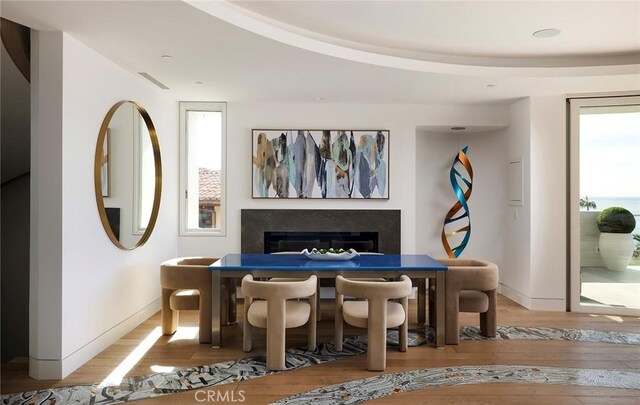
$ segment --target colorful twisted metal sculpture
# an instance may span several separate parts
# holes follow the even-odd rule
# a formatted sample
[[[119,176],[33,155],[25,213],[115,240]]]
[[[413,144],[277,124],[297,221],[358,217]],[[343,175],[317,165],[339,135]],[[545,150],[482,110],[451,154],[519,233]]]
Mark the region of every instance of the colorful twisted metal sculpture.
[[[450,174],[450,181],[455,194],[458,201],[453,206],[446,215],[442,229],[441,238],[445,251],[450,258],[457,258],[466,247],[471,235],[471,222],[467,202],[472,192],[473,170],[467,155],[468,145],[458,152],[451,167]],[[464,236],[458,245],[452,248],[449,240],[455,237],[459,239],[459,235],[464,233]],[[446,228],[451,228],[450,224],[454,224],[453,227],[458,229],[447,232]],[[465,173],[461,173],[463,168],[466,173],[467,177],[465,177]],[[453,223],[459,223],[464,225],[457,225]]]

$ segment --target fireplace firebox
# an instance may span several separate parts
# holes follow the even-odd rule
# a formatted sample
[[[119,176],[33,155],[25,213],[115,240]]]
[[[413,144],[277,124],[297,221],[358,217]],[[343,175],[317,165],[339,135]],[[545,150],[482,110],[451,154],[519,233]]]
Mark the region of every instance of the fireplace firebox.
[[[241,253],[273,253],[283,251],[300,251],[306,248],[352,248],[358,251],[394,254],[400,253],[401,218],[399,210],[338,210],[245,209],[241,211]]]
[[[310,250],[314,248],[321,249],[353,249],[359,252],[378,252],[378,232],[299,232],[279,231],[277,232],[264,232],[264,253],[291,252],[299,252],[306,248]]]

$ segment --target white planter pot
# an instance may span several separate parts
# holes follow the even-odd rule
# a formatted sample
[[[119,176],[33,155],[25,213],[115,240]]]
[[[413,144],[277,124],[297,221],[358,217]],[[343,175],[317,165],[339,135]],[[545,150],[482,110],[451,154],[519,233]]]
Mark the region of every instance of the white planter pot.
[[[624,271],[629,264],[634,250],[635,248],[631,234],[611,233],[606,233],[604,232],[600,234],[599,243],[600,254],[607,268],[612,271]]]

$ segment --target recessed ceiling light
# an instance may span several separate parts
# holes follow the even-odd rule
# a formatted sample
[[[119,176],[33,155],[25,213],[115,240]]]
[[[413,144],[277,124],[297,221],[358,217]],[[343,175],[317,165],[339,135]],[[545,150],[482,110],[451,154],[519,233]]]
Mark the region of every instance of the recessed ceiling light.
[[[556,36],[560,34],[561,30],[554,28],[549,28],[545,29],[539,30],[533,33],[532,35],[537,38],[548,38]]]
[[[166,54],[165,54],[161,56],[161,58],[166,59],[172,59],[173,57],[173,56]]]
[[[454,131],[459,131],[466,130],[466,127],[460,126],[457,126],[449,128]]]
[[[322,97],[316,97],[315,100],[318,101],[322,101],[325,99]]]

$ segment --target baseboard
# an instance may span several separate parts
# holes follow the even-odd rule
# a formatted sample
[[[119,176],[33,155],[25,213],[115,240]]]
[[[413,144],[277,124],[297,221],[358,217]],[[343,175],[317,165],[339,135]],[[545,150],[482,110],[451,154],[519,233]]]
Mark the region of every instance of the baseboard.
[[[41,360],[30,357],[29,360],[29,376],[34,379],[43,380],[48,379],[59,380],[63,378],[62,369],[62,362],[59,360]]]
[[[523,294],[516,290],[501,283],[500,283],[498,287],[498,293],[508,298],[514,302],[530,310],[530,298],[524,294]]]
[[[532,298],[512,288],[500,283],[497,292],[524,307],[530,310],[559,311],[563,313],[566,309],[565,299],[545,298]]]
[[[116,342],[125,335],[157,312],[161,309],[161,300],[158,299],[113,327],[63,359],[61,360],[41,360],[33,358],[29,358],[29,376],[35,379],[63,379],[84,364],[108,347]]]
[[[531,310],[545,311],[549,311],[566,312],[566,304],[564,299],[548,298],[531,298]]]

